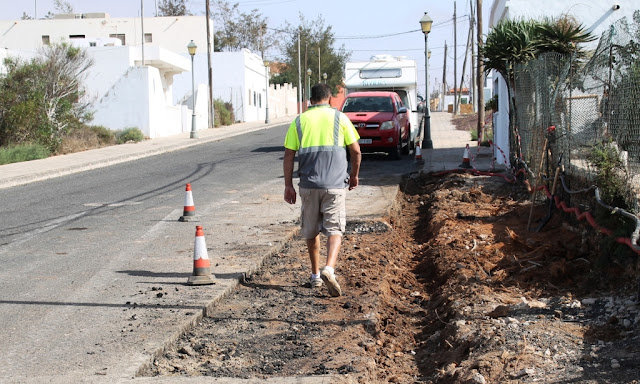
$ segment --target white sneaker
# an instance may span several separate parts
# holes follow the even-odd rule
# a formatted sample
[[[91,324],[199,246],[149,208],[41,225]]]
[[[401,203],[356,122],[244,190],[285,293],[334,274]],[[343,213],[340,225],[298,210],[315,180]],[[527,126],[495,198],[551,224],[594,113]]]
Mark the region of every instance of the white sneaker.
[[[326,267],[321,270],[321,278],[327,286],[330,295],[334,297],[341,296],[341,290],[340,286],[337,281],[333,272],[329,270]]]
[[[310,278],[310,287],[313,288],[318,288],[322,287],[323,283],[322,279],[319,277],[317,278]]]

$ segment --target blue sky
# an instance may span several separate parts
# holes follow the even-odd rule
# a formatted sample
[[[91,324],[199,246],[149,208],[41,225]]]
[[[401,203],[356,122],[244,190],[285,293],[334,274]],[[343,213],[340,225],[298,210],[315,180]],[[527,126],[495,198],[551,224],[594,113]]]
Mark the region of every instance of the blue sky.
[[[430,89],[442,80],[444,45],[446,40],[448,47],[448,81],[451,85],[453,74],[453,16],[454,0],[403,0],[399,1],[365,0],[327,0],[321,1],[299,0],[238,0],[229,3],[239,3],[241,10],[247,12],[256,7],[268,18],[270,27],[275,28],[284,26],[285,22],[296,25],[302,13],[307,20],[315,20],[321,15],[327,26],[331,26],[339,46],[343,45],[346,50],[352,52],[351,60],[356,61],[368,60],[372,55],[385,53],[415,59],[418,63],[419,88],[424,94],[424,36],[420,30],[419,20],[426,10],[434,21],[433,28],[429,36],[429,48],[432,53],[429,67]],[[135,17],[140,15],[141,1],[144,2],[145,17],[155,16],[156,0],[68,0],[76,13],[107,12],[113,17]],[[30,0],[19,2],[12,0],[0,0],[0,19],[7,20],[20,18],[24,12],[41,17],[54,9],[54,0]],[[460,77],[469,23],[469,0],[457,0],[458,77]],[[205,0],[188,0],[187,5],[193,14],[204,14]],[[493,0],[483,0],[485,34],[487,29],[489,12]],[[212,8],[215,1],[211,0]]]

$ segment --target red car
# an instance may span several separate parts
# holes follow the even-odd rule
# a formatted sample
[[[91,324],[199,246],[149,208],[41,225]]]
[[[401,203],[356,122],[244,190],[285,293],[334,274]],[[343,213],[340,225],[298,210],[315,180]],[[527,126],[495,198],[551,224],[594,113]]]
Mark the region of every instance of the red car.
[[[360,137],[359,144],[363,152],[385,152],[395,159],[399,159],[401,155],[409,153],[409,143],[410,125],[407,110],[399,96],[395,92],[385,91],[365,91],[349,93],[342,106],[341,111],[347,115],[358,131]]]

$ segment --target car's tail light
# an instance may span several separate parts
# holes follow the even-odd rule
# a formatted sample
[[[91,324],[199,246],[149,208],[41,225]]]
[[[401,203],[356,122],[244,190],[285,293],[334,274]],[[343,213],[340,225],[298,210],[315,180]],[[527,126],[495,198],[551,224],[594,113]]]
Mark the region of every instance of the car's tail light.
[[[386,121],[380,124],[380,130],[390,130],[394,128],[394,126],[393,121]]]

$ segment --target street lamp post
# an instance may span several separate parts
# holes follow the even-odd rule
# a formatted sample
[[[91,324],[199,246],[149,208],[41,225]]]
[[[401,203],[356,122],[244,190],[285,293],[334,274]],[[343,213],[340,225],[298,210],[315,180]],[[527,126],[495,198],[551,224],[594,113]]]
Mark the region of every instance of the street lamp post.
[[[308,79],[307,84],[307,104],[309,107],[310,103],[311,85],[310,86],[311,81],[311,77],[312,71],[309,67],[307,70]]]
[[[428,15],[426,11],[420,21],[421,28],[425,38],[425,98],[426,102],[424,131],[423,144],[423,148],[428,149],[433,149],[433,144],[431,138],[430,111],[429,81],[428,66],[429,55],[428,44],[428,34],[430,33],[433,21]]]
[[[325,84],[327,84],[327,78],[328,76],[326,72],[325,71],[322,76]]]
[[[194,64],[194,57],[196,52],[197,46],[192,39],[188,45],[187,44],[188,51],[191,57],[192,71],[192,123],[191,127],[190,138],[197,138],[196,127],[195,101],[195,87]]]
[[[268,100],[269,80],[269,62],[270,61],[266,60],[264,61],[265,69],[266,84],[265,99],[266,112],[265,119],[265,124],[269,124],[270,123],[269,116],[269,104]]]

